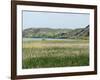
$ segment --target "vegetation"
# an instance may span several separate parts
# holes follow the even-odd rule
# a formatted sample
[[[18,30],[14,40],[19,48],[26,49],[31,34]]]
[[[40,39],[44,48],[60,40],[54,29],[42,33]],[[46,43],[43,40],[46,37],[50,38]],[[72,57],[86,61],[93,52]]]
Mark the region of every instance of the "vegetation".
[[[24,29],[23,32],[23,52],[22,67],[25,68],[38,68],[53,67],[57,67],[74,66],[85,66],[89,65],[89,25],[84,28],[74,29],[58,29],[42,28],[34,28]],[[28,40],[30,41],[24,40],[24,38],[43,38],[40,40]],[[45,38],[52,38],[56,40],[54,40],[48,40]],[[57,40],[55,39],[59,39]]]
[[[31,28],[23,30],[23,37],[26,38],[55,38],[68,39],[88,39],[89,33],[89,25],[84,28],[72,29],[58,29],[44,28]]]
[[[58,67],[73,66],[85,66],[89,65],[89,44],[88,46],[89,41],[88,40],[72,39],[69,39],[65,40],[39,40],[27,41],[23,41],[23,58],[22,65],[23,63],[22,67],[25,68],[38,68],[53,67]]]

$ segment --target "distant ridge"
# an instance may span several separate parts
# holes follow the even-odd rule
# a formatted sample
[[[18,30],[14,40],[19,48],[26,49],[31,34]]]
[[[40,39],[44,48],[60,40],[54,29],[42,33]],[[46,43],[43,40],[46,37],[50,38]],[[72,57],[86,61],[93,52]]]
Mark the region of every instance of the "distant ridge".
[[[71,39],[75,39],[79,38],[82,39],[80,38],[84,39],[88,39],[89,35],[89,25],[88,25],[84,28],[80,28],[72,30],[74,29],[58,29],[44,28],[32,28],[24,29],[23,32],[23,37],[28,38],[58,38]]]
[[[83,37],[89,37],[89,25],[84,28],[80,29],[76,29],[70,32],[69,35],[70,35],[69,38],[83,38],[81,37],[85,38]]]

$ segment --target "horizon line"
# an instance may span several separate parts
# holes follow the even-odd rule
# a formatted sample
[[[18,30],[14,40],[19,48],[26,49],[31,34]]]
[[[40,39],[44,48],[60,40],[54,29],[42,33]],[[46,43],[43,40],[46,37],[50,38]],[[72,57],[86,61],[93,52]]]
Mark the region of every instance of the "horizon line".
[[[88,25],[84,27],[72,28],[53,28],[43,27],[41,28],[41,26],[40,29],[45,28],[50,29],[78,29],[87,27]],[[23,30],[33,28],[38,29],[39,27],[31,27],[27,28],[22,28]]]

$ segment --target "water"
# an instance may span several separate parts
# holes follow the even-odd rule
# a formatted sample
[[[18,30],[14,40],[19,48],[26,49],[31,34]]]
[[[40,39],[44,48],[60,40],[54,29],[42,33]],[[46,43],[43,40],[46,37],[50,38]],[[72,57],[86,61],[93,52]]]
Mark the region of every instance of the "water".
[[[41,40],[63,40],[70,41],[74,40],[75,41],[74,39],[61,39],[49,38],[23,38],[23,41],[28,41]]]

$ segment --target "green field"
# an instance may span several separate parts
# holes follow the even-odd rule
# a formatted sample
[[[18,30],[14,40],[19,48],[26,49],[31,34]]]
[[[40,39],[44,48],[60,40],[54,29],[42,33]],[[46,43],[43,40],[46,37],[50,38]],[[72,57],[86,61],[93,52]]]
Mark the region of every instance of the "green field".
[[[78,39],[69,40],[65,39],[67,40],[37,40],[27,41],[23,41],[23,52],[22,56],[23,54],[22,63],[22,68],[26,69],[31,68],[41,68],[56,67],[60,67],[75,66],[85,66],[89,65],[89,40],[76,40]]]

